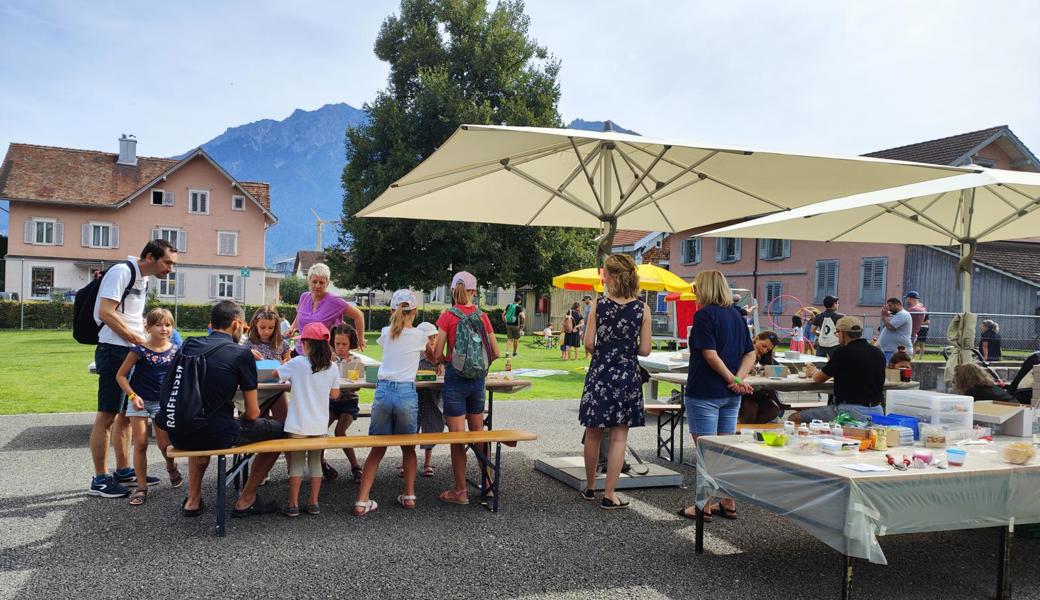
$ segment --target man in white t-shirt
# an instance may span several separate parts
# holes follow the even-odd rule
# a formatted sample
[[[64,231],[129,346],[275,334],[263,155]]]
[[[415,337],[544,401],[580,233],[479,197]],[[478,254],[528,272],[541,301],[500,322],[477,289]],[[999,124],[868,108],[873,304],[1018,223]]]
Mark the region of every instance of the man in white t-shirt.
[[[95,351],[95,366],[98,378],[98,408],[91,434],[90,444],[95,473],[88,494],[109,498],[126,497],[130,492],[121,483],[137,483],[133,469],[129,464],[129,431],[125,414],[125,395],[116,381],[116,374],[132,346],[145,343],[144,313],[148,280],[150,276],[163,277],[172,271],[177,259],[176,249],[168,241],[157,239],[146,244],[139,258],[131,256],[124,262],[110,267],[103,277],[93,311],[95,322],[102,326],[98,336],[99,342]],[[114,437],[114,449],[116,457],[116,472],[110,474],[107,470],[107,449],[111,433]]]

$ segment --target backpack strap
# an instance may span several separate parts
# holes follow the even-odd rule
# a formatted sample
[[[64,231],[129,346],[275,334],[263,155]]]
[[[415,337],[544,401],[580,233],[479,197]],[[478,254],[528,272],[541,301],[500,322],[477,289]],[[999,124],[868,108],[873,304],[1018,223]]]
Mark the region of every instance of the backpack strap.
[[[125,305],[124,305],[126,297],[128,296],[136,281],[136,271],[134,266],[131,261],[128,260],[123,262],[129,267],[131,277],[129,283],[123,292],[119,303],[117,306],[125,315]]]

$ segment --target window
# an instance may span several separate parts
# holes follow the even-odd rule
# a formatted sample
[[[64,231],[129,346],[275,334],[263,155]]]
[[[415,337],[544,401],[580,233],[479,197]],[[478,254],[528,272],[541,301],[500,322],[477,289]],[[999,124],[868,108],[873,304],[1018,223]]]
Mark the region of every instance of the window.
[[[25,222],[24,242],[27,244],[42,245],[63,245],[63,224],[52,218],[36,218],[27,219]]]
[[[151,205],[156,206],[174,206],[174,193],[159,189],[153,189],[151,192]]]
[[[158,296],[174,296],[179,295],[177,283],[179,275],[171,272],[165,276],[157,279],[158,283]]]
[[[177,252],[185,252],[187,244],[187,232],[177,228],[167,227],[160,227],[152,230],[152,239],[161,239],[167,241],[176,248]]]
[[[780,297],[783,293],[783,282],[775,281],[768,281],[766,284],[766,310],[771,314],[780,315],[783,311],[783,302],[778,301],[774,303],[774,300]]]
[[[761,239],[759,242],[759,256],[764,260],[781,260],[790,257],[791,249],[791,245],[790,240],[776,239]]]
[[[189,190],[189,213],[205,214],[209,214],[209,192],[206,190]]]
[[[49,298],[54,286],[54,269],[51,267],[32,267],[31,276],[31,296],[35,298]]]
[[[814,303],[822,303],[824,298],[829,295],[837,297],[838,281],[838,272],[839,260],[817,260],[816,264],[814,288]]]
[[[692,237],[682,241],[681,252],[681,260],[682,264],[698,264],[701,260],[701,238]]]
[[[741,240],[737,238],[716,238],[716,262],[723,263],[736,262],[741,259]]]
[[[887,257],[878,257],[861,259],[861,279],[859,304],[879,306],[883,304],[886,298],[887,270]]]
[[[222,274],[217,276],[217,285],[216,296],[219,298],[234,298],[234,276],[232,275]]]
[[[218,243],[217,254],[223,256],[237,256],[237,232],[218,231],[217,235],[218,239]]]
[[[667,313],[668,309],[666,299],[667,294],[659,291],[656,295],[656,306],[654,312],[657,313]]]
[[[99,223],[91,222],[84,226],[86,246],[94,248],[118,248],[118,228],[110,223]]]
[[[245,211],[245,197],[243,196],[236,195],[232,197],[232,210],[237,211]]]

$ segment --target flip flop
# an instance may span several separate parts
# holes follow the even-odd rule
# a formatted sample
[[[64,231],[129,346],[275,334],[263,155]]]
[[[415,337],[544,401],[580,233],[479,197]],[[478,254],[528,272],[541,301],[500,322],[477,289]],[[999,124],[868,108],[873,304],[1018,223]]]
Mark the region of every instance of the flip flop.
[[[230,515],[234,518],[243,518],[251,516],[274,513],[280,511],[280,507],[275,501],[265,502],[257,498],[252,505],[244,509],[233,509]]]
[[[199,516],[204,512],[205,508],[204,500],[200,499],[198,508],[194,509],[185,509],[188,500],[186,497],[182,505],[181,512],[182,516],[190,518]]]
[[[691,507],[680,508],[677,512],[678,515],[683,518],[692,520],[696,520],[696,513],[701,511],[700,509],[694,506],[695,511],[692,515],[686,511]],[[712,522],[712,513],[704,513],[703,518],[704,522]]]
[[[465,505],[469,505],[468,496],[464,490],[460,495],[456,490],[450,489],[441,493],[438,497],[439,501],[452,504]]]
[[[723,507],[720,506],[721,513],[719,514],[724,518],[730,520],[737,520],[738,518],[737,512],[735,508],[732,509]]]

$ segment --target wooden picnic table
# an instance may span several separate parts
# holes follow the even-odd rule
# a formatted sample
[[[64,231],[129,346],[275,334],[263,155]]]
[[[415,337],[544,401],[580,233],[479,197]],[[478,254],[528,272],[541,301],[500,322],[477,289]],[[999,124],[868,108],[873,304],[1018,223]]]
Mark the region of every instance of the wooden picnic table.
[[[833,393],[833,378],[823,383],[816,383],[807,378],[802,378],[793,375],[778,379],[759,376],[749,376],[743,380],[756,389],[765,389],[780,392],[806,392]],[[685,386],[687,382],[687,373],[656,373],[651,375],[651,379],[676,385]],[[919,382],[897,382],[885,381],[884,390],[900,390],[917,389],[921,386]]]

